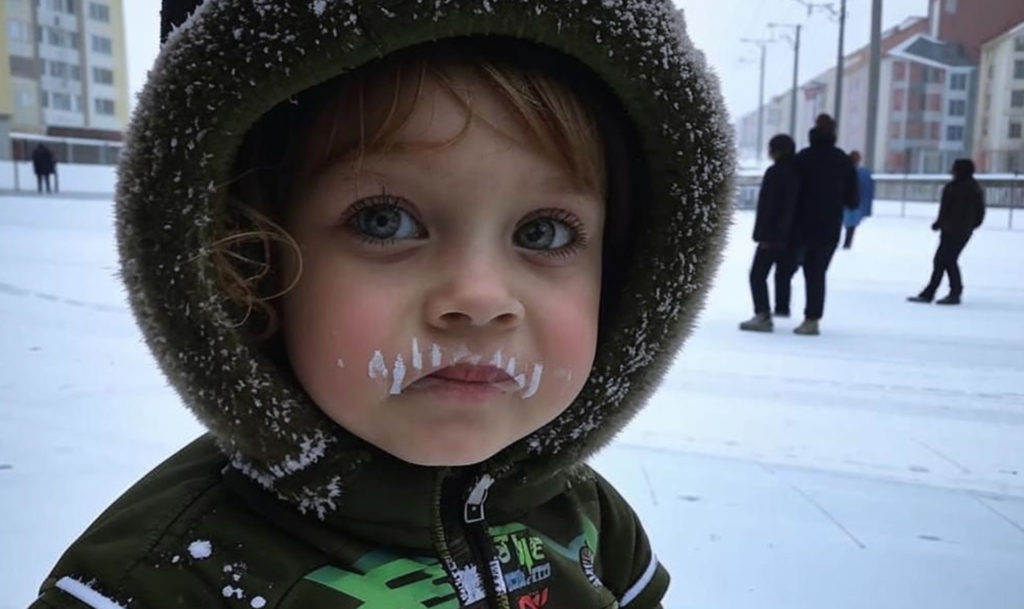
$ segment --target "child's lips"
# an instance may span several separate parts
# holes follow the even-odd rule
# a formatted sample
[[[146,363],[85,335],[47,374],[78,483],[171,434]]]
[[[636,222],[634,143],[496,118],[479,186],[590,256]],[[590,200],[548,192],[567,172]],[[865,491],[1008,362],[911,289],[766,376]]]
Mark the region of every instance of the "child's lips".
[[[495,366],[466,364],[455,364],[435,371],[418,379],[409,385],[408,390],[421,390],[436,389],[454,391],[465,394],[475,394],[484,395],[496,393],[511,393],[522,388],[520,384],[504,370]]]

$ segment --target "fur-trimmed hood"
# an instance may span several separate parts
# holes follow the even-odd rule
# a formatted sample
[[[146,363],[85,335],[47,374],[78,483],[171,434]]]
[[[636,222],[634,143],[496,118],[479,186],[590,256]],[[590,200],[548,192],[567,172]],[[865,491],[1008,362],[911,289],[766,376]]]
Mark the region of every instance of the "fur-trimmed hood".
[[[613,318],[604,323],[593,371],[580,396],[555,420],[481,465],[492,477],[534,483],[577,464],[608,442],[639,410],[659,382],[694,323],[717,262],[731,204],[732,142],[716,82],[686,37],[682,17],[669,0],[542,1],[510,0],[412,2],[395,0],[205,0],[167,38],[133,117],[119,168],[117,227],[123,275],[133,309],[149,346],[176,390],[211,432],[237,469],[301,510],[327,516],[344,503],[345,489],[373,463],[395,460],[338,427],[320,411],[289,373],[267,356],[249,333],[224,321],[231,318],[209,257],[214,220],[243,135],[261,115],[299,92],[394,51],[431,40],[460,36],[504,36],[549,47],[587,66],[620,101],[636,130],[649,175],[639,176],[650,194],[642,217],[634,218],[636,248],[625,256],[624,286]]]

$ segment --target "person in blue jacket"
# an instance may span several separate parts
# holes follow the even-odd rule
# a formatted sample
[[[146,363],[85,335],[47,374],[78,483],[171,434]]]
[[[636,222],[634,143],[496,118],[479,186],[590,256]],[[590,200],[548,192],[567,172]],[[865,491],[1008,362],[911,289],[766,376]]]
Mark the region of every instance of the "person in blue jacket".
[[[871,216],[875,189],[874,181],[870,170],[861,164],[862,157],[859,151],[853,150],[849,155],[851,160],[856,167],[859,197],[859,203],[857,208],[844,210],[843,222],[845,229],[845,235],[842,249],[851,249],[855,231],[862,219]]]

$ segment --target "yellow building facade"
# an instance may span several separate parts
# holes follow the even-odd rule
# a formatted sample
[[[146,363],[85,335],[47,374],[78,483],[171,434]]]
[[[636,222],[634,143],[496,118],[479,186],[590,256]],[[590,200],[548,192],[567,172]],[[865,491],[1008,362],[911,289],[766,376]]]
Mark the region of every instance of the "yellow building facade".
[[[129,97],[124,18],[122,0],[0,0],[0,51],[6,59],[0,66],[0,159],[26,158],[27,151],[39,141],[54,150],[60,163],[111,163],[115,160],[129,115]]]

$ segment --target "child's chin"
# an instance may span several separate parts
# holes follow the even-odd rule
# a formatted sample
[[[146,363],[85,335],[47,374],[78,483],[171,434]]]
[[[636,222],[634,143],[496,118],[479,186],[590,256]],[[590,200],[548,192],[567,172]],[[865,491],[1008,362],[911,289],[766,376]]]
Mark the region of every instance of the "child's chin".
[[[456,467],[474,465],[486,460],[501,450],[504,446],[487,446],[476,444],[450,443],[444,446],[434,445],[406,446],[399,449],[381,447],[396,457],[414,465],[430,467]]]

